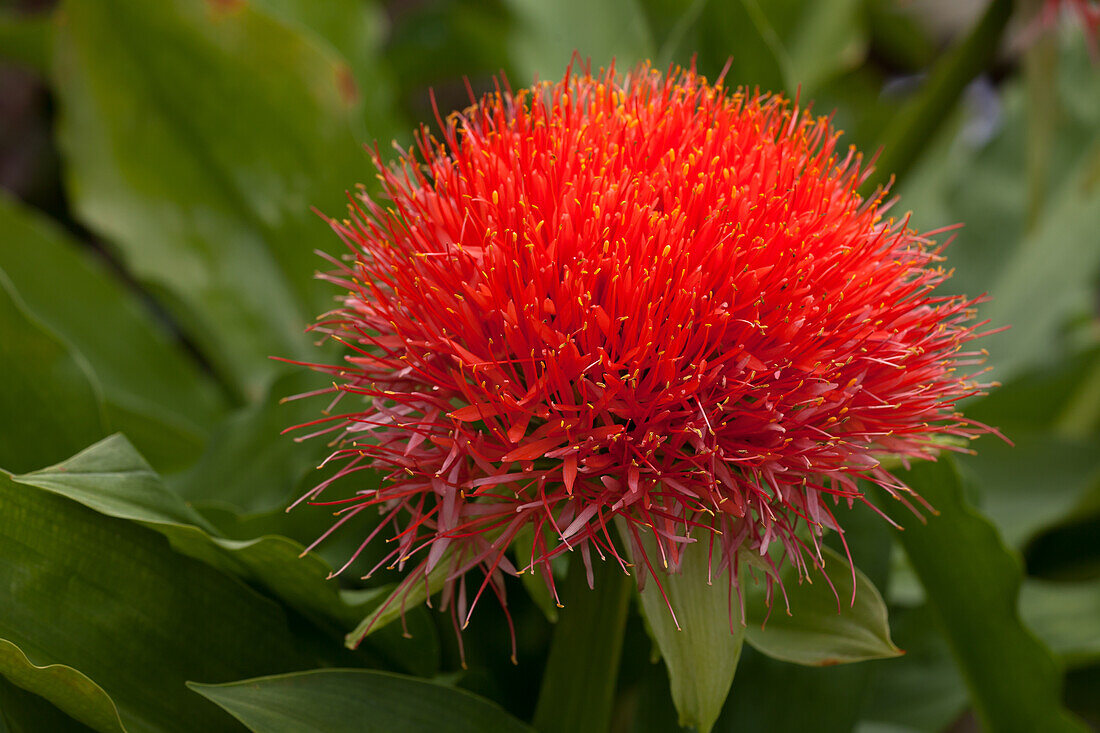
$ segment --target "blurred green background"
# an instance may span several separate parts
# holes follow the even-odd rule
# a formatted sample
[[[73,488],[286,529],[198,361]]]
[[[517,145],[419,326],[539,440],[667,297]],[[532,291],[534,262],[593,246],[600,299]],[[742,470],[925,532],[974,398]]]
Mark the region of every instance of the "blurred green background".
[[[1016,708],[1063,702],[1093,726],[1100,726],[1100,70],[1077,15],[1041,13],[1038,2],[839,0],[75,0],[0,3],[0,376],[0,638],[0,731],[233,729],[248,697],[184,686],[326,667],[388,670],[435,680],[406,690],[401,678],[317,677],[269,693],[337,730],[363,719],[383,730],[447,730],[445,721],[403,719],[398,701],[431,710],[470,709],[486,731],[519,724],[469,689],[520,719],[531,718],[552,625],[516,580],[508,592],[519,635],[520,665],[511,666],[501,611],[484,603],[465,636],[468,669],[462,670],[449,618],[417,607],[408,614],[412,640],[390,626],[352,653],[341,640],[393,579],[324,581],[360,540],[340,535],[303,561],[296,557],[331,521],[325,513],[282,509],[319,480],[324,440],[296,444],[280,430],[319,415],[317,401],[279,402],[325,381],[268,357],[326,360],[302,329],[333,303],[331,289],[311,276],[340,244],[310,207],[339,216],[348,189],[375,181],[364,145],[409,146],[416,124],[434,121],[429,88],[444,114],[494,86],[503,72],[513,87],[560,76],[575,49],[598,66],[694,64],[712,79],[729,63],[726,83],[797,94],[869,156],[883,146],[881,175],[897,174],[895,215],[926,231],[962,223],[946,252],[952,291],[992,295],[981,311],[992,327],[1013,326],[982,341],[1001,388],[967,406],[967,415],[1000,428],[1015,446],[985,437],[959,462],[966,497],[997,530],[973,543],[1004,571],[1005,594],[991,596],[916,573],[890,531],[856,517],[853,531],[867,536],[855,559],[886,595],[900,659],[813,670],[779,662],[747,648],[717,731],[975,731],[982,721],[1004,731]],[[650,663],[650,641],[632,614],[619,678],[614,731],[676,730],[663,666]],[[1007,669],[959,629],[984,627],[1011,629],[1003,644],[1033,644],[1049,671]],[[972,559],[947,533],[929,549],[943,565]],[[291,712],[273,719],[245,721],[255,730],[298,730]],[[60,471],[31,473],[122,432]]]

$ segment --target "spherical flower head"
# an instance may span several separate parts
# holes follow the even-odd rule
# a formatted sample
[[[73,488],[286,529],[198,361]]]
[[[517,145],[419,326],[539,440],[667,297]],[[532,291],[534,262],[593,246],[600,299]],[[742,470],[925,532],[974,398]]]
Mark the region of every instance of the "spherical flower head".
[[[974,336],[973,301],[932,293],[945,278],[935,246],[901,221],[886,219],[881,192],[866,200],[856,190],[866,174],[854,149],[840,153],[828,119],[811,116],[780,96],[728,90],[688,70],[664,75],[645,65],[629,74],[570,72],[561,80],[513,93],[503,89],[441,122],[442,141],[421,132],[417,146],[392,167],[377,161],[384,196],[353,199],[348,219],[330,222],[351,251],[327,277],[342,290],[342,305],[315,326],[350,349],[344,364],[325,368],[350,411],[318,421],[337,438],[338,477],[370,467],[384,472],[382,483],[341,497],[322,495],[329,481],[303,497],[313,503],[342,506],[338,526],[372,508],[383,517],[364,545],[388,535],[390,551],[381,563],[409,571],[399,590],[423,589],[431,576],[462,623],[487,588],[504,603],[502,573],[537,572],[554,591],[551,559],[565,552],[579,552],[585,564],[610,560],[643,578],[659,566],[676,572],[685,542],[709,542],[712,573],[737,584],[738,558],[750,553],[766,566],[818,564],[817,539],[827,530],[842,532],[836,510],[866,501],[861,478],[901,498],[908,491],[883,465],[884,459],[932,458],[950,440],[961,443],[985,429],[961,418],[955,403],[981,389],[961,368],[976,356],[961,350]],[[522,557],[508,550],[521,531],[531,538]]]

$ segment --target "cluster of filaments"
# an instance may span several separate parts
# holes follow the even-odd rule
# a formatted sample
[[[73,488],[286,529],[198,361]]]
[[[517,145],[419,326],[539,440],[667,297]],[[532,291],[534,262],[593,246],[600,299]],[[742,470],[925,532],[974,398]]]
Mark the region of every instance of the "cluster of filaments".
[[[443,141],[423,135],[399,166],[379,168],[386,198],[358,197],[347,220],[330,222],[352,251],[327,277],[347,292],[340,309],[322,318],[316,328],[351,348],[345,364],[328,368],[346,412],[318,421],[320,432],[336,433],[337,478],[365,469],[385,471],[381,485],[342,497],[324,494],[328,481],[303,499],[340,508],[337,526],[372,508],[382,518],[363,546],[380,534],[392,543],[380,566],[412,568],[402,587],[424,586],[427,573],[445,574],[442,591],[462,624],[486,588],[503,600],[502,572],[535,571],[554,590],[550,559],[575,549],[591,572],[594,553],[644,577],[658,567],[676,570],[685,541],[711,542],[711,572],[737,584],[737,554],[752,553],[769,565],[821,563],[816,540],[825,529],[841,531],[833,510],[865,499],[857,481],[866,478],[900,498],[906,490],[880,465],[880,457],[929,458],[945,436],[970,437],[979,430],[957,414],[954,403],[980,389],[959,367],[974,361],[959,347],[973,337],[972,301],[931,294],[945,276],[928,241],[883,215],[881,196],[865,201],[855,192],[863,174],[855,151],[838,154],[828,120],[809,116],[781,98],[726,91],[687,71],[664,77],[646,67],[624,78],[584,73],[513,94],[502,90],[443,123]],[[517,558],[508,548],[519,531],[533,532],[532,552]],[[484,570],[467,589],[466,572],[479,566]],[[633,566],[624,559],[623,542],[632,545]]]

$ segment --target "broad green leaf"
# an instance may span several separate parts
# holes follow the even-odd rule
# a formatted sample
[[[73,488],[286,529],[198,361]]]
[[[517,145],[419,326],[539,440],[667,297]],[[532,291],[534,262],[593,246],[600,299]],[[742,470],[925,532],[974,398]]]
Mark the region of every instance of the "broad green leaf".
[[[65,235],[56,225],[14,201],[0,195],[0,226],[6,234],[0,248],[0,269],[8,275],[30,313],[86,357],[101,385],[113,423],[122,428],[143,448],[166,442],[164,453],[176,453],[175,468],[196,458],[209,427],[224,408],[224,398],[210,379],[147,308],[108,269],[105,262]]]
[[[869,662],[865,665],[871,673],[871,685],[865,697],[863,719],[882,724],[925,733],[942,733],[967,707],[967,689],[953,661],[950,648],[939,632],[928,606],[891,607],[892,632],[898,644],[907,651],[902,658]]]
[[[735,683],[715,727],[716,731],[735,733],[771,733],[775,731],[813,730],[817,733],[848,733],[859,719],[876,665],[890,665],[900,660],[817,667],[797,665],[770,658],[750,647],[742,652]],[[892,538],[891,528],[872,509],[857,503],[852,509],[837,514],[855,562],[876,584],[884,585],[888,577],[888,561]],[[789,704],[790,690],[799,690],[799,705]],[[825,538],[834,548],[841,545],[836,534]],[[783,612],[777,608],[772,614]]]
[[[1020,596],[1020,616],[1036,634],[1065,664],[1078,667],[1100,662],[1100,579],[1071,583],[1059,583],[1029,579],[1022,585]]]
[[[793,93],[799,91],[808,97],[825,81],[841,71],[855,67],[862,61],[866,53],[868,41],[863,19],[863,0],[812,0],[802,3],[797,23],[784,43],[789,55],[789,91]]]
[[[228,717],[185,690],[185,679],[228,681],[248,676],[316,666],[324,656],[310,638],[292,634],[282,610],[241,583],[204,564],[174,552],[162,536],[134,523],[109,517],[50,492],[37,490],[0,474],[0,587],[5,588],[4,614],[0,615],[0,637],[19,647],[33,666],[65,665],[79,671],[109,694],[127,731],[214,731],[230,729]],[[36,692],[60,707],[74,709],[87,694],[69,684],[37,687]]]
[[[644,16],[635,0],[563,0],[551,3],[540,0],[506,0],[506,5],[516,17],[517,27],[510,40],[510,47],[513,63],[519,75],[518,86],[528,86],[536,76],[541,80],[558,81],[576,51],[583,60],[590,60],[595,71],[614,62],[620,71],[627,71],[636,64],[653,56],[653,44]]]
[[[20,688],[0,675],[0,733],[38,733],[43,730],[53,733],[92,733],[93,729],[67,715],[44,698]]]
[[[992,319],[992,327],[1011,326],[1009,330],[981,341],[990,352],[994,378],[1006,382],[1037,365],[1050,365],[1065,355],[1071,342],[1062,332],[1068,320],[1089,313],[1096,290],[1095,272],[1100,265],[1093,235],[1100,217],[1100,191],[1095,176],[1100,155],[1100,83],[1080,33],[1066,33],[1061,37],[1057,97],[1059,122],[1046,162],[1053,175],[1043,198],[1046,202],[1029,229],[1028,206],[1035,193],[1027,187],[1028,110],[1030,102],[1020,80],[1011,80],[999,89],[995,100],[980,94],[965,108],[962,123],[950,133],[950,145],[936,144],[900,189],[902,206],[912,211],[914,225],[928,230],[964,222],[947,254],[955,274],[945,288],[975,295],[990,292],[992,301],[980,309],[980,316]]]
[[[754,0],[735,0],[728,2],[717,0],[696,0],[689,4],[677,0],[640,0],[660,48],[655,62],[662,71],[672,62],[686,67],[694,62],[697,70],[713,79],[729,64],[729,69],[724,81],[728,87],[760,87],[761,91],[781,92],[788,87],[789,58],[775,24],[777,3]]]
[[[327,267],[312,250],[336,251],[341,246],[310,206],[338,215],[345,209],[344,191],[371,175],[369,164],[352,132],[359,117],[360,98],[348,65],[313,35],[246,2],[90,0],[70,0],[61,6],[55,42],[54,81],[60,106],[59,143],[67,165],[67,186],[79,217],[117,246],[131,272],[165,296],[165,303],[221,374],[249,396],[255,396],[276,367],[267,356],[309,356],[310,348],[301,328],[327,306],[329,288],[313,280],[314,270]]]
[[[966,409],[967,416],[987,424],[1001,427],[1010,436],[1031,431],[1049,431],[1058,435],[1073,438],[1083,438],[1100,426],[1076,419],[1076,413],[1095,407],[1088,397],[1100,377],[1100,347],[1093,347],[1046,367],[1031,370],[995,389],[988,395],[968,405]],[[987,439],[978,444],[979,452],[984,452],[994,440]]]
[[[898,503],[884,497],[880,506],[905,528],[898,536],[924,588],[930,604],[970,689],[972,702],[984,724],[996,730],[1084,731],[1083,727],[1061,707],[1061,671],[1049,652],[1021,622],[1016,609],[1021,579],[1020,563],[1004,545],[995,528],[964,501],[961,482],[950,459],[944,455],[937,463],[924,463],[898,476],[937,509],[940,515],[927,518],[916,517]]]
[[[532,730],[505,712],[494,703],[461,690],[426,681],[388,673],[349,669],[326,669],[264,677],[219,685],[188,683],[191,689],[225,709],[255,733],[419,733],[424,730],[439,733],[521,733]]]
[[[1007,545],[1019,550],[1040,531],[1057,523],[1072,511],[1089,489],[1100,477],[1100,438],[1076,439],[1059,437],[1048,432],[1009,430],[1005,428],[1015,444],[1010,445],[991,437],[979,441],[976,455],[962,457],[959,462],[964,475],[972,478],[981,492],[981,508],[984,515],[995,524]]]
[[[242,541],[220,538],[206,520],[165,487],[157,475],[123,436],[115,435],[55,466],[12,478],[16,482],[59,494],[108,516],[138,522],[168,537],[173,549],[223,571],[259,585],[336,637],[358,621],[370,606],[348,604],[341,598],[338,583],[328,580],[332,568],[313,553],[304,554],[301,544],[282,536],[267,536]],[[415,623],[416,644],[401,639],[395,628],[373,640],[371,646],[387,652],[407,655],[406,670],[433,673],[438,663],[438,650],[434,629],[427,623]]]
[[[201,454],[208,439],[206,429],[196,431],[194,426],[184,421],[175,420],[167,411],[158,415],[157,410],[134,409],[108,399],[105,406],[112,430],[126,434],[157,469],[167,475],[174,476],[195,462]]]
[[[864,702],[871,671],[868,663],[825,667],[799,666],[773,659],[749,646],[743,652],[738,665],[737,677],[723,711],[714,727],[715,733],[771,733],[779,731],[813,731],[817,733],[849,733],[858,719]],[[791,694],[797,694],[797,704],[792,704]]]
[[[445,553],[440,561],[426,577],[418,576],[415,581],[400,584],[391,588],[385,585],[386,593],[379,593],[382,589],[373,589],[366,598],[370,609],[366,614],[362,614],[358,624],[345,638],[345,644],[351,649],[357,648],[363,641],[386,628],[394,621],[401,618],[443,589],[448,575],[451,571],[450,553]]]
[[[382,52],[388,29],[388,21],[382,4],[373,0],[329,0],[323,3],[312,0],[258,0],[258,5],[274,15],[308,29],[334,48],[348,63],[355,78],[358,92],[364,99],[362,107],[366,125],[367,138],[377,140],[382,148],[397,134],[406,132],[394,105],[394,84],[388,69],[388,58]]]
[[[191,504],[204,518],[216,527],[219,535],[230,540],[247,540],[270,535],[280,535],[291,539],[304,547],[312,545],[323,534],[331,528],[335,519],[331,512],[319,507],[299,506],[288,512],[285,506],[254,514],[243,514],[220,503]],[[312,551],[332,567],[341,568],[359,548],[365,536],[376,527],[382,516],[364,516],[362,525],[332,533]],[[345,572],[348,577],[359,575],[379,562],[387,551],[386,542],[363,548],[356,563]]]
[[[800,580],[797,571],[791,566],[786,567],[781,576],[790,613],[784,604],[784,592],[775,587],[770,614],[764,599],[762,585],[752,585],[746,578],[747,643],[770,657],[799,664],[821,666],[898,656],[902,653],[891,640],[885,604],[877,589],[861,571],[855,568],[855,591],[853,600],[853,570],[846,558],[828,547],[822,547],[825,575],[817,569],[811,571],[812,575]]]
[[[7,640],[0,638],[0,675],[25,690],[56,702],[56,706],[74,719],[100,731],[124,731],[117,707],[101,687],[79,671],[63,664],[55,664],[40,666],[31,663],[19,647]]]
[[[17,482],[56,493],[81,503],[103,514],[153,525],[196,525],[204,530],[211,529],[203,518],[174,494],[165,490],[157,475],[124,436],[116,434],[107,438],[54,466],[11,477]]]
[[[725,575],[710,583],[710,559],[707,542],[696,542],[683,547],[680,573],[671,574],[654,567],[657,577],[647,577],[644,590],[639,593],[646,621],[668,670],[672,698],[678,712],[681,726],[691,725],[703,733],[710,731],[719,715],[733,682],[746,632],[736,602],[736,595],[727,592]],[[643,547],[651,562],[656,563],[661,556],[651,536],[642,537]]]
[[[190,501],[197,503],[218,502],[239,512],[252,513],[285,508],[300,496],[296,491],[304,480],[309,486],[318,483],[324,478],[316,468],[332,449],[324,435],[298,444],[292,434],[282,434],[287,428],[324,417],[323,410],[332,398],[326,396],[283,402],[285,398],[326,386],[325,377],[300,367],[296,372],[282,376],[274,382],[261,399],[230,414],[215,427],[204,453],[188,471],[171,479],[172,488]],[[378,480],[373,472],[363,471],[359,475],[364,482]],[[323,511],[303,506],[295,511]],[[351,403],[345,398],[340,405],[345,408]]]
[[[0,224],[5,234],[0,250],[0,265],[19,292],[22,300],[38,319],[79,349],[92,364],[108,398],[147,410],[168,411],[197,426],[208,426],[224,408],[224,400],[210,380],[174,338],[108,268],[106,261],[69,237],[58,225],[14,200],[0,194]],[[57,297],[60,291],[68,297]]]
[[[5,274],[0,270],[0,354],[0,370],[5,378],[0,398],[0,466],[19,471],[59,460],[105,435],[108,427],[100,389],[88,364],[83,358],[28,313]]]
[[[1048,358],[1059,351],[1064,342],[1060,331],[1069,317],[1093,313],[1097,289],[1096,274],[1100,267],[1100,247],[1096,246],[1095,233],[1100,225],[1100,139],[1100,135],[1084,154],[1080,171],[1062,186],[1033,232],[1026,237],[990,290],[998,296],[983,311],[994,325],[1011,324],[1012,329],[982,340],[998,368],[997,375],[1003,377],[1014,373],[1031,360]]]

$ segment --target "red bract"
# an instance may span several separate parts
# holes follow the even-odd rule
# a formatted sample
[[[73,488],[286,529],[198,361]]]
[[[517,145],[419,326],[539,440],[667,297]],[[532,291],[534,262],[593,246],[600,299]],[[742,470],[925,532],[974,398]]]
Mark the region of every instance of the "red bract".
[[[486,587],[503,600],[502,572],[537,571],[553,591],[550,558],[575,549],[591,571],[592,552],[644,575],[657,563],[675,571],[685,542],[710,542],[712,571],[737,583],[737,555],[752,552],[768,565],[820,563],[816,539],[825,530],[841,531],[833,508],[867,500],[857,481],[864,478],[900,498],[907,490],[879,463],[883,457],[932,458],[946,437],[967,439],[984,430],[960,417],[954,404],[981,388],[959,369],[976,355],[959,351],[973,337],[972,300],[931,293],[947,276],[930,241],[884,215],[881,195],[865,200],[855,191],[865,173],[854,150],[837,153],[837,132],[781,97],[728,91],[687,70],[664,76],[645,66],[630,75],[577,73],[518,93],[499,92],[446,121],[442,143],[421,133],[418,147],[393,168],[377,164],[388,204],[361,194],[347,220],[330,222],[352,252],[327,278],[346,292],[341,306],[315,326],[352,350],[343,365],[323,367],[352,411],[318,421],[337,435],[341,477],[369,467],[385,471],[381,485],[347,496],[324,497],[325,483],[304,497],[312,503],[343,505],[338,527],[372,507],[384,517],[376,531],[394,540],[382,565],[412,567],[400,590],[423,587],[433,569],[445,576],[443,596],[463,623]],[[533,552],[508,559],[512,539],[533,529]],[[636,568],[624,561],[613,518],[632,547]],[[647,556],[639,540],[651,532],[660,557]],[[476,585],[467,588],[466,572],[481,566]]]

